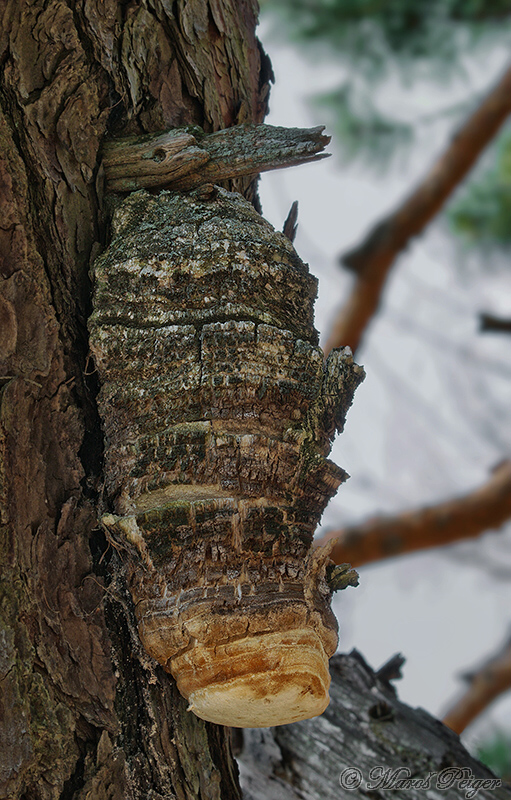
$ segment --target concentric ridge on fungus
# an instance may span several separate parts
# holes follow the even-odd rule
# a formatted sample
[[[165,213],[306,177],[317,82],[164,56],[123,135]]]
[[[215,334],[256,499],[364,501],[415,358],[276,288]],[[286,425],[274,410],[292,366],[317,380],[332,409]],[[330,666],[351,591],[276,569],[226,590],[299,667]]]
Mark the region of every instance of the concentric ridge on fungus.
[[[112,536],[123,541],[129,555],[128,573],[141,639],[148,653],[175,676],[179,688],[198,717],[222,724],[243,727],[278,725],[321,714],[328,703],[328,659],[336,649],[337,629],[325,575],[328,555],[311,550],[312,535],[326,504],[346,475],[326,457],[336,430],[340,431],[355,388],[364,375],[347,350],[334,351],[325,363],[312,322],[316,283],[286,237],[276,232],[241,196],[219,189],[213,199],[163,192],[157,197],[142,191],[130,195],[114,214],[112,244],[94,263],[94,311],[90,320],[91,346],[102,384],[98,402],[105,432],[105,482],[111,510],[103,519]]]

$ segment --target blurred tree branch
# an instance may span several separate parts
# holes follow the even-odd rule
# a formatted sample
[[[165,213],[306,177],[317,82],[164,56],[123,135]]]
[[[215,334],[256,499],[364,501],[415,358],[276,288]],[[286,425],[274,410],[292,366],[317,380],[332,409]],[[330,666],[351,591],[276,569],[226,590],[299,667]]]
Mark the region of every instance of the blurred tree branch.
[[[500,79],[454,136],[447,148],[413,192],[392,212],[374,227],[359,246],[341,256],[341,263],[355,274],[354,282],[349,296],[333,325],[325,347],[326,354],[334,347],[349,345],[354,352],[358,348],[366,328],[378,308],[388,274],[397,257],[413,238],[419,234],[435,216],[477,160],[484,149],[491,141],[511,111],[511,65]]]
[[[317,546],[321,546],[335,539],[331,555],[332,560],[337,564],[348,562],[355,567],[379,560],[416,551],[445,545],[457,541],[476,537],[487,530],[499,527],[511,518],[511,461],[504,461],[495,468],[487,482],[469,494],[418,510],[407,511],[394,516],[377,516],[361,524],[327,532],[324,536],[317,540]]]
[[[462,696],[452,706],[443,719],[444,724],[459,734],[501,694],[511,689],[511,640],[509,640],[500,651],[485,661],[482,666],[472,674],[465,676],[468,683],[468,687]]]
[[[479,328],[482,332],[505,333],[511,333],[511,319],[498,317],[492,314],[486,313],[481,313],[479,319],[480,326]]]

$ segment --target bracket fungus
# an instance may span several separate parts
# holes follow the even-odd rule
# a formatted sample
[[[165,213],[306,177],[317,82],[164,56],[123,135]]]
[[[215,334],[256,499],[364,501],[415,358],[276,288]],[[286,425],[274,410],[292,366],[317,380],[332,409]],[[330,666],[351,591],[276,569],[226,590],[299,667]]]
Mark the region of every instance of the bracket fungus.
[[[336,430],[340,431],[355,389],[364,376],[348,349],[333,351],[325,363],[313,324],[313,305],[318,285],[283,234],[277,232],[242,197],[219,188],[207,196],[164,191],[155,196],[141,190],[126,197],[114,214],[111,246],[94,262],[94,310],[89,323],[91,346],[102,385],[98,400],[105,433],[105,488],[111,510],[102,519],[111,537],[123,543],[140,637],[145,648],[174,678],[194,713],[205,720],[237,727],[267,727],[320,715],[328,704],[329,660],[337,646],[337,624],[330,607],[332,589],[327,580],[328,552],[312,547],[313,534],[326,504],[347,475],[326,457]]]

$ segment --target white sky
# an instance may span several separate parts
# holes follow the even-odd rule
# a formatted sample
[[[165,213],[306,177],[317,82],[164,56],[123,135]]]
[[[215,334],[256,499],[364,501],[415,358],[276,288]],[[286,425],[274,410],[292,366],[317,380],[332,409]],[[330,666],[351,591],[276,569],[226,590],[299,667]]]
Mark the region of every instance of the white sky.
[[[371,328],[358,361],[366,367],[367,379],[357,392],[344,433],[335,444],[332,457],[352,475],[325,512],[323,527],[333,527],[371,515],[431,503],[469,490],[485,480],[491,467],[511,453],[511,366],[509,337],[477,335],[477,312],[488,309],[511,315],[511,272],[497,268],[489,275],[466,265],[454,251],[439,223],[407,250],[392,275],[381,314]],[[333,602],[340,621],[341,651],[357,647],[375,669],[396,652],[406,655],[403,680],[396,685],[400,698],[440,716],[463,686],[458,677],[497,648],[511,632],[511,531],[489,534],[475,543],[464,543],[444,550],[406,557],[361,569],[359,589],[343,591]],[[299,228],[295,248],[320,282],[315,324],[324,336],[350,281],[335,264],[337,255],[359,241],[364,232],[414,186],[447,140],[452,120],[436,124],[417,144],[408,163],[382,177],[357,168],[343,168],[335,157],[335,140],[329,148],[334,156],[319,163],[263,175],[260,192],[265,216],[280,230],[293,200],[299,200]],[[294,50],[270,39],[262,26],[260,35],[272,61],[276,77],[267,123],[302,128],[323,123],[306,103],[306,97],[337,84],[341,70],[301,60]],[[387,86],[383,101],[402,114],[426,113],[466,98],[468,91],[484,89],[505,63],[501,50],[477,64],[467,64],[470,78],[444,92],[425,84],[406,93],[396,85]],[[471,744],[496,724],[511,730],[511,696],[502,699],[465,737]],[[481,560],[495,565],[493,572],[478,565]],[[494,576],[498,567],[508,575],[507,580]]]

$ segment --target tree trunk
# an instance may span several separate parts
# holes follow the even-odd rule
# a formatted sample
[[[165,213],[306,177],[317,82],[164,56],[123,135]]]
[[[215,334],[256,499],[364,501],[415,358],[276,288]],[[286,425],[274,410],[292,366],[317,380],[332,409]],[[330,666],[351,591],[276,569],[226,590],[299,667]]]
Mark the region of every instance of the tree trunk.
[[[0,334],[1,383],[0,434],[1,559],[0,650],[0,798],[224,798],[240,796],[227,730],[206,724],[189,713],[171,678],[139,649],[130,629],[131,602],[120,583],[109,582],[116,558],[97,523],[95,511],[102,460],[102,442],[96,408],[97,377],[88,370],[86,321],[90,313],[89,262],[105,245],[108,233],[103,201],[104,179],[99,150],[102,137],[147,133],[193,123],[210,132],[243,122],[259,122],[264,118],[271,68],[255,37],[256,1],[83,0],[79,2],[11,1],[0,6],[0,47],[3,65],[0,101],[1,251]],[[254,197],[252,179],[242,178],[230,187]]]
[[[0,798],[19,800],[97,800],[179,798],[241,798],[228,729],[203,722],[188,711],[170,676],[143,651],[137,635],[132,603],[117,553],[107,540],[96,516],[102,492],[103,443],[96,401],[99,383],[88,358],[87,320],[91,312],[89,264],[108,242],[109,225],[100,150],[103,138],[139,135],[194,123],[210,133],[239,123],[258,123],[264,118],[271,68],[254,35],[257,10],[256,0],[77,0],[5,0],[0,7],[0,48],[3,69],[0,87],[0,248],[2,280],[0,294],[0,560],[3,568],[0,595]],[[228,184],[257,204],[252,178],[244,177]],[[288,752],[294,751],[292,726],[281,730]],[[353,742],[364,742],[364,725],[352,726]],[[310,769],[298,737],[295,759]],[[295,781],[291,797],[304,796]],[[388,743],[401,759],[399,745]]]

